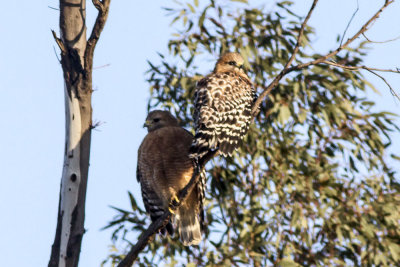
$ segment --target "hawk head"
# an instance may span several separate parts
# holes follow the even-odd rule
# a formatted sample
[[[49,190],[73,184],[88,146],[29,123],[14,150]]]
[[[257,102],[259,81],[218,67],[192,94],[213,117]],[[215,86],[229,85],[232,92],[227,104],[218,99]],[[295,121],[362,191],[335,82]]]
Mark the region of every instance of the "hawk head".
[[[145,123],[143,127],[147,127],[149,133],[150,132],[160,128],[170,126],[179,126],[177,119],[169,112],[167,111],[158,110],[154,110],[149,113],[146,119]]]
[[[241,75],[246,75],[243,68],[244,60],[242,56],[238,53],[234,52],[229,52],[222,55],[217,62],[214,71],[215,73],[228,72],[235,72]]]

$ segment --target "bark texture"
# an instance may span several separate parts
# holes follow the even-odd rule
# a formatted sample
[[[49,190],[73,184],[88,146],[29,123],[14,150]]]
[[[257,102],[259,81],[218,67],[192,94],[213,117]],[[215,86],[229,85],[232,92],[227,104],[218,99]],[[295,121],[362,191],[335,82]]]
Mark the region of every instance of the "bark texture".
[[[84,232],[85,204],[89,164],[92,122],[91,96],[92,92],[92,68],[94,48],[107,18],[110,0],[93,1],[99,13],[90,38],[86,41],[86,26],[85,22],[86,12],[86,0],[60,0],[60,26],[61,38],[57,38],[56,34],[53,32],[54,37],[61,51],[61,62],[64,78],[66,133],[64,159],[60,191],[60,197],[56,233],[48,266],[78,266],[82,239]]]

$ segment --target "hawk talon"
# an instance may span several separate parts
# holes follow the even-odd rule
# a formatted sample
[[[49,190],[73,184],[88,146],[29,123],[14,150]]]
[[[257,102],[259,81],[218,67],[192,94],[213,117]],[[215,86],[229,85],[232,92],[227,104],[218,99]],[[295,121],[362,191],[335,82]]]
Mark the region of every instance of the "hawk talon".
[[[175,210],[173,208],[169,207],[168,210],[171,214],[175,214]]]
[[[174,206],[175,207],[179,206],[180,202],[176,195],[174,195],[171,200],[170,206]]]

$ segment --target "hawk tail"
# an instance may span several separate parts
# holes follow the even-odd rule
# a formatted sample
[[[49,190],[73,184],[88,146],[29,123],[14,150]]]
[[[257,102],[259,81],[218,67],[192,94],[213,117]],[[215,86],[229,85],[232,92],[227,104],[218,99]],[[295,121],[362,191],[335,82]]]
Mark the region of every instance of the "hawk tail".
[[[219,146],[219,153],[225,157],[232,156],[233,151],[239,147],[242,140],[241,139],[237,139],[233,141],[223,141]]]
[[[201,226],[197,215],[193,207],[190,208],[185,205],[180,207],[179,212],[176,216],[176,221],[180,238],[184,246],[198,245],[202,239],[201,232]]]

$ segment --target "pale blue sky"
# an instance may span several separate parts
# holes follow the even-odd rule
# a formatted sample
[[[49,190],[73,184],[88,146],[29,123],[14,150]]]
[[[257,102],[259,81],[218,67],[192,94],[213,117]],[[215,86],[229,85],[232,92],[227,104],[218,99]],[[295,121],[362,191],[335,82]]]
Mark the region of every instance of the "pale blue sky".
[[[1,185],[0,190],[0,210],[2,214],[0,221],[0,252],[2,266],[47,266],[55,231],[64,145],[64,101],[62,72],[54,51],[55,44],[50,29],[58,30],[58,11],[47,7],[58,7],[58,1],[52,0],[26,1],[4,1],[0,13],[0,150]],[[126,192],[132,191],[137,199],[141,199],[135,176],[137,149],[145,133],[142,127],[146,112],[146,106],[149,95],[148,86],[144,80],[144,73],[148,68],[146,60],[157,60],[157,51],[166,52],[166,43],[173,29],[169,27],[170,18],[165,16],[160,7],[167,1],[115,1],[111,3],[110,15],[95,52],[94,66],[111,65],[94,70],[93,85],[96,90],[93,96],[93,119],[104,123],[93,134],[89,178],[85,228],[89,231],[84,235],[80,266],[98,266],[107,254],[110,243],[110,231],[99,231],[116,214],[107,205],[130,208]],[[314,49],[322,53],[335,48],[335,40],[338,33],[342,33],[357,5],[355,0],[321,0],[310,22],[317,30]],[[378,21],[367,35],[372,40],[381,41],[400,36],[400,5],[398,1],[381,15],[382,20]],[[386,68],[400,67],[400,41],[383,44],[376,44],[366,59],[365,65]],[[371,77],[371,81],[380,89],[382,95],[370,94],[382,109],[399,113],[399,104],[390,94],[384,83],[375,77]],[[347,34],[352,35],[383,1],[360,0],[360,9]],[[400,75],[384,74],[388,81],[400,92]],[[308,0],[296,5],[299,11],[304,15],[312,2]],[[88,26],[94,21],[94,10],[88,0]],[[394,135],[394,151],[400,151],[400,134]],[[212,62],[205,62],[201,69],[211,69]],[[264,2],[253,0],[258,4]]]

